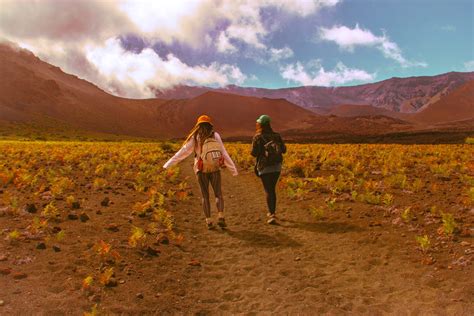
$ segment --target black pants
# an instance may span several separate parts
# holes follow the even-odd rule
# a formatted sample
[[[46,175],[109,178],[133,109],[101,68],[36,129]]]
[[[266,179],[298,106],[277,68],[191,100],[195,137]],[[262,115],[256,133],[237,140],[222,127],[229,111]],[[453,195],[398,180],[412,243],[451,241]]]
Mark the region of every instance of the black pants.
[[[265,190],[266,196],[267,205],[270,213],[275,215],[276,207],[276,199],[277,201],[276,192],[276,185],[278,181],[280,174],[280,172],[275,172],[271,173],[263,174],[260,176]]]

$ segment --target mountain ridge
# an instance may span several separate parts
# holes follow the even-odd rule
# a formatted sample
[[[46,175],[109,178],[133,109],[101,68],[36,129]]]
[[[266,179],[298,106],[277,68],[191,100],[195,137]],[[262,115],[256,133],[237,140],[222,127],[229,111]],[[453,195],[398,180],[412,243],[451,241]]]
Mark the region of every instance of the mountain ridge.
[[[273,119],[275,129],[287,135],[296,135],[306,138],[313,138],[319,135],[338,134],[363,136],[421,130],[426,126],[431,127],[430,117],[441,117],[424,110],[418,115],[392,112],[367,105],[358,105],[367,111],[361,115],[356,112],[349,115],[325,116],[296,105],[284,98],[249,96],[215,90],[204,91],[193,98],[185,94],[173,99],[158,98],[137,100],[118,97],[110,94],[91,83],[72,75],[65,73],[58,67],[48,64],[31,53],[0,43],[0,77],[4,78],[0,83],[0,124],[29,124],[50,128],[53,121],[59,125],[70,126],[70,130],[81,130],[100,133],[164,139],[184,137],[194,124],[197,117],[204,113],[213,117],[216,128],[224,137],[249,137],[255,133],[255,119],[262,114],[269,114]],[[456,102],[457,98],[465,98],[465,103],[469,105],[474,97],[462,89],[454,97],[437,106],[442,108]],[[464,120],[463,128],[473,130],[468,111],[463,110],[465,114],[454,116],[458,120]],[[446,129],[454,124],[439,125],[443,120],[436,119],[434,123]],[[349,108],[349,113],[355,108]]]

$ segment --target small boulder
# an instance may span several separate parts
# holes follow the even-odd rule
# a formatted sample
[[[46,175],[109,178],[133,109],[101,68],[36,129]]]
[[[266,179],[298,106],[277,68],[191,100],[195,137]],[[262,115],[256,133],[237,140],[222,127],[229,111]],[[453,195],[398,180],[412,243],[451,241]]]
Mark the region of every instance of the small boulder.
[[[35,204],[31,203],[29,203],[25,206],[25,210],[29,213],[35,213],[37,212],[37,208]]]
[[[116,287],[118,284],[117,280],[114,278],[110,278],[108,282],[105,285],[108,287]]]
[[[79,217],[81,222],[85,222],[89,220],[91,218],[84,212],[82,212]]]
[[[197,260],[196,259],[192,259],[188,264],[188,265],[197,267],[201,267],[201,263]]]
[[[11,268],[0,268],[0,275],[8,275],[12,272]]]
[[[71,208],[74,209],[79,209],[80,207],[80,203],[78,201],[74,201],[73,203],[72,201]]]
[[[18,273],[15,273],[12,275],[15,280],[23,279],[27,278],[28,275],[26,273],[20,272],[16,272]]]
[[[137,293],[136,296],[138,299],[143,299],[144,297],[145,296],[141,293]]]
[[[107,207],[108,205],[109,207],[110,201],[109,197],[105,197],[101,202],[101,206]]]
[[[169,243],[169,239],[167,235],[163,233],[159,233],[161,234],[158,234],[156,241],[161,244],[168,245]]]
[[[60,252],[61,250],[62,249],[58,246],[56,245],[52,245],[54,246],[52,247],[55,252]]]
[[[38,249],[42,250],[46,249],[46,244],[43,242],[41,242],[37,244],[36,249]]]
[[[70,220],[78,220],[79,218],[77,214],[73,212],[72,212],[68,214],[67,218]]]
[[[114,232],[118,232],[119,230],[119,225],[115,223],[113,223],[109,224],[106,228],[108,230]]]
[[[160,252],[161,251],[150,246],[149,245],[146,249],[147,254],[151,256],[158,256]]]

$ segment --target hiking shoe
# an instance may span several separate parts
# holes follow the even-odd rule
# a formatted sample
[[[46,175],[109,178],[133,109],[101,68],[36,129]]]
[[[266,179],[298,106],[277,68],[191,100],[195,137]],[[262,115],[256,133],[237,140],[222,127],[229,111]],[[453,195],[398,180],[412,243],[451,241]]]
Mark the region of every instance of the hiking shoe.
[[[219,218],[218,221],[218,226],[222,228],[228,227],[227,226],[225,220],[225,218],[221,217],[223,218]]]
[[[274,214],[270,214],[270,216],[268,216],[268,218],[267,223],[270,224],[276,224],[276,216]]]
[[[213,223],[211,222],[207,222],[207,229],[209,230],[213,230],[215,227]]]

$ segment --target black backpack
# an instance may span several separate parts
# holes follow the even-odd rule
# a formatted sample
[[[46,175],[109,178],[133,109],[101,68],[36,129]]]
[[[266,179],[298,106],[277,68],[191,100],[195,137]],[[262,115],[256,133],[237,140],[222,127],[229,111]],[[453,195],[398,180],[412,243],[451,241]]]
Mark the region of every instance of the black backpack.
[[[265,139],[262,134],[263,146],[263,153],[262,157],[263,161],[262,162],[267,166],[276,165],[274,164],[281,163],[283,160],[283,147],[281,142],[278,138],[274,137],[273,137],[269,140]]]

